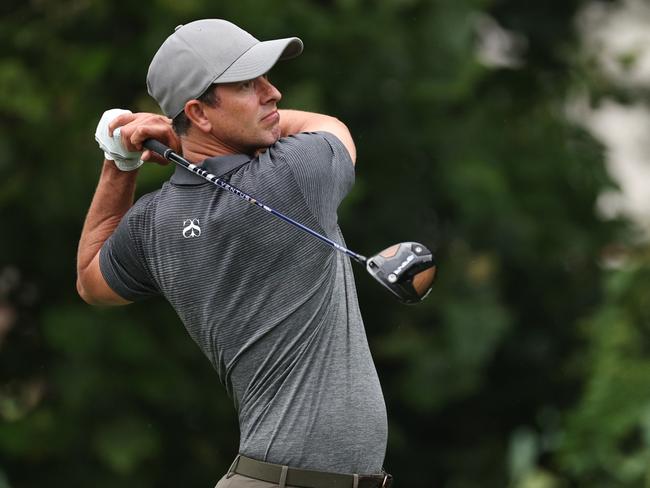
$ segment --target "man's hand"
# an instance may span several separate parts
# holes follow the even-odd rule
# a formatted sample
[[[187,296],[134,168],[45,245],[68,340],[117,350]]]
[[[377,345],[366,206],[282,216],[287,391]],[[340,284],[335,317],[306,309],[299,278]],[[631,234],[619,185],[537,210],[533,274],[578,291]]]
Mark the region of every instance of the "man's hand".
[[[141,158],[145,161],[151,161],[160,164],[169,164],[162,156],[143,148],[142,143],[147,139],[153,138],[165,144],[177,152],[180,152],[181,145],[178,137],[171,127],[171,119],[164,116],[150,113],[123,113],[111,121],[109,125],[109,134],[112,136],[115,129],[120,128],[121,139],[124,146],[128,151],[144,151]]]
[[[138,169],[144,162],[141,158],[142,151],[130,151],[126,149],[122,143],[122,139],[118,129],[113,133],[109,135],[108,125],[114,118],[123,113],[130,113],[129,111],[117,108],[106,110],[102,115],[95,131],[95,138],[107,161],[113,161],[115,166],[121,171],[126,172],[132,172]]]

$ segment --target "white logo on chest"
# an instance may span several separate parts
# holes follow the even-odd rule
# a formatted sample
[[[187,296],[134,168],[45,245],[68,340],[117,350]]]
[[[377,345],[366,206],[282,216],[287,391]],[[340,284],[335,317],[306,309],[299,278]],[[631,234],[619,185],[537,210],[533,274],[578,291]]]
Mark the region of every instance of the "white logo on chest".
[[[201,230],[199,226],[199,219],[187,219],[183,221],[183,227],[182,234],[184,238],[190,238],[199,237],[201,234]]]

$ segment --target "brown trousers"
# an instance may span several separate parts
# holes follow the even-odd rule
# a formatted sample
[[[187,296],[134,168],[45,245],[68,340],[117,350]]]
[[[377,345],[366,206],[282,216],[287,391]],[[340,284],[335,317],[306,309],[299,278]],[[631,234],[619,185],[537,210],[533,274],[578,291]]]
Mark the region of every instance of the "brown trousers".
[[[228,478],[226,474],[217,484],[214,488],[278,488],[279,485],[254,479],[237,474],[233,474]],[[291,488],[288,484],[285,488]]]

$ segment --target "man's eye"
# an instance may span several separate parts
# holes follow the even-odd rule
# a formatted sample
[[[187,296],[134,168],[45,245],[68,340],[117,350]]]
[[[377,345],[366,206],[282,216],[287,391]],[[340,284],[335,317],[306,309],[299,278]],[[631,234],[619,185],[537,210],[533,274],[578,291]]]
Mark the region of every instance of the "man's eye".
[[[253,80],[248,80],[240,83],[240,87],[243,89],[248,89],[252,87],[253,85]]]

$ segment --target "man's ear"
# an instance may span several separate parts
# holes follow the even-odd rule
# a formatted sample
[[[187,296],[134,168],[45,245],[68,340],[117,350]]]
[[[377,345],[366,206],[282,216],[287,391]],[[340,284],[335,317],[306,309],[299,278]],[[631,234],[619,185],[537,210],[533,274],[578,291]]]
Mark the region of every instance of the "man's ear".
[[[213,127],[204,110],[204,104],[197,100],[193,99],[185,103],[184,111],[187,117],[197,129],[205,133],[209,133]]]

